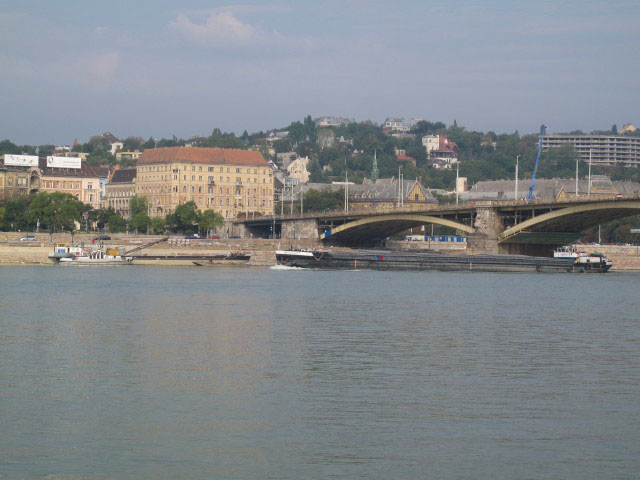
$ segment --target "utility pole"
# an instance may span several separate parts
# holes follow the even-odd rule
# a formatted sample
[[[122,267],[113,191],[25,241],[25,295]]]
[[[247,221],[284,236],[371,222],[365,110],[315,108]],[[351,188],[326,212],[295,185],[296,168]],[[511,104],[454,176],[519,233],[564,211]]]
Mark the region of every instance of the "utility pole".
[[[398,171],[398,203],[397,201],[398,207],[402,206],[403,202],[403,194],[402,175],[401,170],[404,166],[399,166]]]
[[[587,196],[590,197],[591,195],[591,149],[589,149],[589,189],[587,192]]]
[[[516,160],[515,179],[515,196],[514,198],[517,202],[518,198],[518,175],[519,161],[520,155],[517,155]]]
[[[459,202],[458,182],[459,176],[459,164],[460,163],[456,162],[456,184],[455,188],[456,194],[456,204],[460,203]]]
[[[576,170],[575,185],[576,197],[580,196],[579,195],[579,175],[578,171],[579,167],[578,165],[579,161],[578,157],[576,160]]]
[[[302,185],[301,184],[300,201],[300,211],[301,215],[303,213],[303,209],[304,193],[302,189]]]

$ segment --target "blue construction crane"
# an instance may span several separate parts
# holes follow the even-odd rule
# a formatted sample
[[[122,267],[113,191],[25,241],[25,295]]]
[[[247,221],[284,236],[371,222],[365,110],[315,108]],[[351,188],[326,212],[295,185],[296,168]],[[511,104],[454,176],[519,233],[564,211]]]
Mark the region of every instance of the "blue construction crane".
[[[538,149],[531,183],[528,196],[528,200],[533,198],[533,194],[537,170],[540,158],[542,146],[543,138],[546,132],[546,127],[543,123],[540,128],[539,146]]]

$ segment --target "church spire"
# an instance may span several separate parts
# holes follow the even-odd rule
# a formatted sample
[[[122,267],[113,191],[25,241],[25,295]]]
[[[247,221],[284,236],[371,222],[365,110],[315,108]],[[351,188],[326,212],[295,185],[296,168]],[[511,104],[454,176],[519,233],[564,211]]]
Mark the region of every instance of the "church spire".
[[[371,175],[372,176],[372,180],[375,184],[375,182],[378,178],[379,174],[379,172],[377,164],[377,149],[375,149],[374,152],[374,157]]]

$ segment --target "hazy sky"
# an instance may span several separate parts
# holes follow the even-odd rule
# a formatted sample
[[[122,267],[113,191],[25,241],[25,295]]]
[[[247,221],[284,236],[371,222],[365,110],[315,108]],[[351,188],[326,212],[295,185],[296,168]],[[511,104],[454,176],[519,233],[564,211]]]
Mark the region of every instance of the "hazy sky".
[[[131,135],[159,137],[209,135],[214,127],[238,133],[282,127],[305,116],[340,115],[382,123],[387,116],[414,116],[433,121],[454,122],[475,130],[503,132],[536,132],[542,122],[553,132],[602,129],[631,122],[640,123],[640,1],[346,1],[258,1],[246,3],[188,0],[176,1],[157,0],[59,1],[1,0],[0,5],[0,138],[20,143],[70,144],[76,137],[80,142],[107,130],[122,138]]]

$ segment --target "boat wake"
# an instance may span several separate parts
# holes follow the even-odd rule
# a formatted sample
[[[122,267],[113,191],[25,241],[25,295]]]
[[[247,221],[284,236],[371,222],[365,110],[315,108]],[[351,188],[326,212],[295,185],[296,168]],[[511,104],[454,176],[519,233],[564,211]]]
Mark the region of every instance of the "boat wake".
[[[306,269],[301,267],[297,267],[282,265],[275,265],[270,267],[271,270],[280,270],[284,271],[285,270],[292,270],[301,271],[308,270]]]

